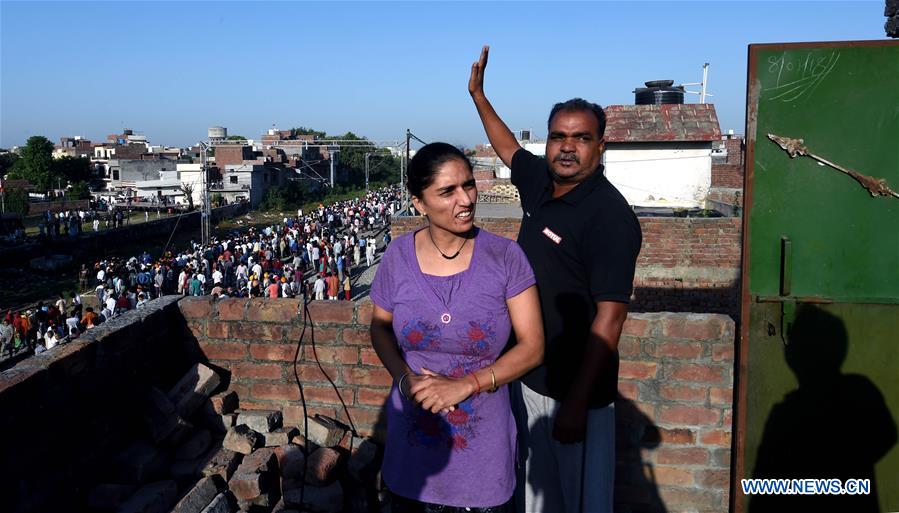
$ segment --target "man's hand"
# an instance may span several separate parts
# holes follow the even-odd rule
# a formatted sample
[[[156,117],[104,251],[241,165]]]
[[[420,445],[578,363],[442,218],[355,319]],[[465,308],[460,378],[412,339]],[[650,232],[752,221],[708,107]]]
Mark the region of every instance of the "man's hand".
[[[488,59],[489,51],[489,45],[484,45],[479,60],[472,64],[471,73],[468,87],[469,93],[473,96],[484,94],[483,86],[484,80],[484,75]]]
[[[461,378],[457,379],[439,375],[422,367],[422,379],[416,381],[410,385],[410,395],[416,404],[419,404],[422,409],[435,413],[445,413],[453,410],[455,406],[469,397],[474,391],[474,386],[471,379]]]
[[[561,406],[556,414],[554,424],[552,437],[561,443],[565,444],[569,444],[581,442],[585,439],[587,410],[586,405],[577,401],[567,400],[562,402]]]

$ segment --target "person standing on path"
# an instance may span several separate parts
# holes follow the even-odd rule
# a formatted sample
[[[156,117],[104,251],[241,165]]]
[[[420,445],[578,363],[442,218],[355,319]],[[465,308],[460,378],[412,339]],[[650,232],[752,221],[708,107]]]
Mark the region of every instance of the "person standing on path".
[[[521,379],[515,411],[525,450],[520,451],[527,477],[519,480],[520,509],[532,513],[612,513],[615,460],[615,426],[614,401],[617,391],[619,337],[626,318],[642,236],[639,222],[624,198],[605,177],[603,165],[605,114],[601,107],[578,98],[554,105],[549,116],[545,159],[524,150],[487,99],[483,87],[489,49],[486,45],[471,69],[468,88],[487,135],[499,158],[511,169],[511,180],[520,192],[523,215],[518,241],[535,271],[546,338],[545,362]]]

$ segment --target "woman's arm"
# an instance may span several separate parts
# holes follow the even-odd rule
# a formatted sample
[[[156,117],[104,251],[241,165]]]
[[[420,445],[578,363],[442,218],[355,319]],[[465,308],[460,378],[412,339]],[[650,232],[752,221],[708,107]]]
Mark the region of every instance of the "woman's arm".
[[[494,378],[497,387],[508,383],[520,377],[541,363],[543,359],[544,345],[544,333],[536,286],[532,286],[506,301],[517,340],[517,344],[499,358],[493,364],[457,379],[437,375],[427,369],[422,370],[428,379],[420,380],[410,387],[411,393],[422,408],[436,413],[451,408],[479,390],[484,393],[494,385]]]
[[[395,381],[399,382],[403,375],[408,375],[403,382],[403,388],[400,392],[414,401],[409,390],[412,385],[424,380],[426,376],[416,374],[405,361],[399,349],[392,325],[393,314],[374,304],[373,314],[370,329],[370,333],[373,347],[382,362]]]

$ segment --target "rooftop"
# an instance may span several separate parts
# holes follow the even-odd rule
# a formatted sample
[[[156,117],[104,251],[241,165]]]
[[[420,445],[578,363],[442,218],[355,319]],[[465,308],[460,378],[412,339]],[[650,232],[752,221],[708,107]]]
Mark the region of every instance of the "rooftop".
[[[721,140],[721,132],[714,104],[666,104],[664,105],[611,105],[605,108],[607,123],[605,134],[606,141],[612,143],[637,142],[700,142]]]

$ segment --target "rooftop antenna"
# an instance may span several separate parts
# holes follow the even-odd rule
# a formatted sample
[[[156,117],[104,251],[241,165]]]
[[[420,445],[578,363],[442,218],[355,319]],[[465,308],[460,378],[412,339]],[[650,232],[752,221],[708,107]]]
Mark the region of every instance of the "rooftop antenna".
[[[700,95],[700,104],[705,104],[705,100],[707,96],[710,97],[715,95],[707,92],[708,76],[708,72],[710,64],[707,61],[703,66],[703,77],[701,82],[697,83],[685,83],[680,85],[679,87],[683,88],[686,86],[700,86],[700,91],[694,91],[684,90],[685,93],[698,94]]]

